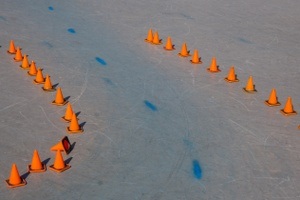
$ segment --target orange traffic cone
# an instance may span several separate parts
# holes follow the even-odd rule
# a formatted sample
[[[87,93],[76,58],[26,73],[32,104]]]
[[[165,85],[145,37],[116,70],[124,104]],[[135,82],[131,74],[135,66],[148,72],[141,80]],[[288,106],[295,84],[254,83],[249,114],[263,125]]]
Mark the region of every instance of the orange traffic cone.
[[[54,164],[49,167],[50,169],[58,173],[60,173],[70,168],[72,166],[65,164],[65,161],[63,159],[63,155],[62,157],[61,151],[58,150],[56,154],[56,158],[55,159]]]
[[[55,90],[55,89],[52,85],[50,78],[49,74],[48,76],[47,74],[46,77],[45,82],[43,88],[42,86],[43,91],[50,92],[56,91]]]
[[[217,65],[216,57],[212,57],[212,59],[211,64],[209,68],[207,68],[207,72],[208,71],[212,73],[216,73],[222,71],[218,68],[220,67]]]
[[[65,136],[60,142],[50,148],[51,151],[63,151],[67,154],[69,154],[71,152],[72,148],[71,144],[67,136]]]
[[[249,78],[247,84],[245,88],[243,88],[245,92],[252,93],[257,92],[256,88],[255,90],[255,85],[253,84],[253,80],[252,76],[249,76]]]
[[[37,71],[36,66],[34,61],[32,61],[29,67],[29,71],[26,73],[31,76],[36,76],[37,75]]]
[[[17,50],[16,49],[14,43],[14,42],[12,39],[10,42],[9,49],[6,51],[11,54],[15,54]]]
[[[278,99],[276,94],[276,90],[273,88],[271,92],[268,100],[265,100],[265,104],[271,107],[272,106],[277,106],[282,105],[280,104],[282,103],[278,102],[277,98]]]
[[[34,151],[31,164],[29,165],[28,166],[28,171],[31,172],[36,173],[45,172],[47,168],[46,169],[46,165],[41,162],[39,155],[37,150],[34,150]]]
[[[61,117],[64,121],[69,122],[71,121],[73,113],[73,110],[70,102],[69,102],[66,109],[65,114],[63,117]]]
[[[238,82],[240,80],[238,80],[236,75],[235,72],[234,66],[232,66],[229,71],[228,75],[225,79],[224,77],[224,80],[230,83],[234,82]]]
[[[37,71],[36,77],[33,81],[34,84],[41,84],[45,83],[45,77],[44,79],[42,71],[39,67]]]
[[[189,51],[188,52],[186,43],[183,43],[181,50],[180,54],[179,52],[178,55],[182,57],[186,57],[190,56]]]
[[[155,32],[153,38],[152,44],[158,45],[162,44],[162,40],[158,38],[160,37],[159,36],[158,32]]]
[[[77,117],[76,117],[75,113],[73,113],[71,121],[69,127],[66,128],[68,133],[82,133],[83,131],[83,129],[79,126]]]
[[[152,43],[153,40],[153,36],[152,29],[149,29],[147,37],[145,40],[145,42]]]
[[[198,51],[199,50],[195,49],[193,55],[192,60],[189,61],[193,64],[202,64],[201,57],[198,56]]]
[[[170,51],[175,50],[173,43],[172,45],[172,40],[170,36],[167,37],[166,47],[165,45],[164,49]]]
[[[20,65],[21,68],[26,70],[29,69],[29,64],[28,60],[27,55],[25,55],[23,56],[22,65]]]
[[[300,125],[299,124],[298,129],[300,129]]]
[[[18,62],[23,61],[23,58],[20,47],[17,47],[17,49],[14,59],[17,63]]]
[[[23,186],[27,184],[26,180],[21,177],[20,177],[16,164],[13,164],[12,167],[10,175],[10,178],[6,180],[7,186],[11,188],[13,188]]]
[[[281,113],[284,115],[288,116],[292,115],[296,115],[297,113],[294,109],[293,111],[292,98],[290,97],[288,97],[285,105],[284,109],[281,109]]]
[[[56,97],[54,101],[52,101],[52,104],[59,106],[61,106],[65,105],[68,101],[64,99],[61,88],[59,86],[57,89]]]

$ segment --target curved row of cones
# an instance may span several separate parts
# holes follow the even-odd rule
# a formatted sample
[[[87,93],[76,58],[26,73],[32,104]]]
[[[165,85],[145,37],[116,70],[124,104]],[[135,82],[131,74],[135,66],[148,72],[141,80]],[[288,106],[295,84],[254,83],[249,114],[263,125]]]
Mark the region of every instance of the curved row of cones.
[[[77,116],[73,110],[71,104],[63,95],[61,87],[56,88],[53,86],[49,75],[44,76],[41,68],[37,68],[35,62],[33,61],[29,64],[28,57],[25,53],[23,57],[20,47],[15,48],[14,42],[15,41],[11,40],[7,52],[10,54],[15,54],[14,61],[23,63],[19,67],[24,70],[28,70],[27,73],[30,76],[35,76],[35,79],[33,81],[34,84],[43,84],[42,90],[46,92],[52,92],[56,91],[56,95],[54,100],[52,102],[53,105],[59,106],[63,106],[68,104],[66,109],[65,114],[62,118],[62,120],[69,123],[69,126],[67,126],[66,131],[71,134],[76,133],[82,133],[83,131],[82,127],[79,125]],[[56,172],[62,172],[70,168],[70,166],[66,164],[62,156],[61,152],[65,151],[67,155],[71,150],[71,145],[67,137],[64,137],[59,143],[53,146],[50,150],[52,151],[56,151],[56,155],[55,159],[54,164],[49,167],[52,170]],[[10,176],[6,181],[7,185],[11,188],[18,187],[26,185],[26,180],[21,177],[18,171],[17,165],[13,163],[11,171]],[[38,152],[34,150],[32,161],[30,165],[28,165],[28,172],[34,173],[43,172],[47,170],[47,168],[45,164],[41,162]]]
[[[28,70],[27,74],[31,76],[35,76],[35,79],[33,81],[34,84],[45,84],[42,86],[42,90],[48,92],[52,92],[56,91],[56,96],[54,100],[52,101],[52,105],[63,106],[69,102],[64,98],[62,91],[63,90],[59,87],[56,89],[52,84],[51,79],[49,75],[44,76],[41,68],[37,68],[35,63],[33,60],[29,66],[28,57],[28,55],[22,55],[21,48],[19,47],[15,48],[14,42],[12,39],[10,42],[9,49],[6,51],[10,54],[15,54],[14,60],[18,62],[22,61],[22,63],[20,67],[25,70]],[[68,127],[67,128],[67,132],[70,133],[82,133],[83,131],[82,127],[79,126],[77,117],[76,116],[72,109],[71,104],[69,103],[64,117],[63,118],[66,122],[70,122],[70,126]]]
[[[157,31],[153,34],[153,33],[152,29],[149,29],[146,40],[145,41],[151,44],[158,45],[163,44],[162,40],[159,37],[159,35]],[[281,108],[281,113],[286,116],[293,115],[297,114],[297,112],[293,109],[292,98],[288,97],[284,108],[282,110]],[[265,104],[269,106],[277,106],[282,105],[278,102],[276,94],[276,90],[273,88],[270,94],[270,95],[269,99],[265,101]],[[231,66],[228,73],[228,76],[224,78],[224,80],[230,83],[239,82],[239,80],[236,75],[235,72],[234,66]],[[251,76],[250,75],[246,85],[243,89],[245,92],[249,93],[253,93],[257,92],[257,91],[253,82],[253,77]],[[210,65],[207,69],[208,72],[215,73],[220,72],[219,66],[217,64],[216,57],[213,57]],[[191,58],[190,63],[195,64],[202,64],[201,57],[200,57],[197,49],[195,49],[193,53],[192,60]],[[182,45],[181,51],[178,54],[178,56],[185,57],[191,56],[186,44],[185,41]],[[175,50],[175,45],[173,45],[172,40],[170,36],[168,36],[166,42],[166,46],[165,44],[164,49],[170,51]],[[299,127],[300,129],[300,124]]]

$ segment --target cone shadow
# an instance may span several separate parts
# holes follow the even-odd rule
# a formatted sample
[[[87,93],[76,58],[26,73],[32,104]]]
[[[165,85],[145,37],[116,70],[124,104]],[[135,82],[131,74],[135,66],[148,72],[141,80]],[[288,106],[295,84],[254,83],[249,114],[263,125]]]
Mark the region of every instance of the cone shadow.
[[[21,178],[25,179],[29,176],[30,172],[27,172],[22,175],[21,174]]]
[[[63,99],[66,101],[68,101],[70,98],[70,96],[68,96]]]
[[[86,123],[87,122],[83,122],[79,125],[82,129]]]
[[[56,87],[60,84],[58,83],[57,83],[52,86],[52,87],[56,89]]]
[[[51,158],[48,158],[43,161],[42,162],[43,164],[47,165]]]
[[[81,111],[77,111],[79,112],[75,113],[76,117],[78,117],[80,115]]]
[[[69,164],[73,158],[74,157],[69,157],[69,158],[65,160],[65,164]]]
[[[71,144],[70,148],[70,152],[75,148],[76,142],[75,142]]]

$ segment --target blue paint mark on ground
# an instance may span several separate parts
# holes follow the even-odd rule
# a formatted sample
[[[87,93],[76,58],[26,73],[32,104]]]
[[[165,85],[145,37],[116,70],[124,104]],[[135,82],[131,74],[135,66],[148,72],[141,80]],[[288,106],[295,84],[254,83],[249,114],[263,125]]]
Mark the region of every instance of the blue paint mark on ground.
[[[5,17],[1,16],[0,15],[0,20],[7,21]]]
[[[193,148],[193,142],[192,142],[189,140],[185,138],[184,137],[183,141],[185,145],[190,149],[188,150],[192,150]]]
[[[49,5],[48,10],[53,11],[54,9],[51,5],[50,7]]]
[[[157,111],[157,107],[152,103],[147,100],[145,100],[144,103],[147,107],[153,111]]]
[[[102,65],[104,65],[104,66],[108,64],[103,60],[103,59],[99,57],[95,57],[96,61]]]
[[[53,46],[50,42],[44,41],[41,43],[49,48],[53,48]]]
[[[193,169],[194,177],[199,180],[202,178],[202,170],[201,168],[198,160],[193,160]]]
[[[114,86],[114,83],[108,78],[102,78],[103,82],[104,80],[106,84],[107,83],[109,85]]]
[[[246,39],[238,37],[240,38],[237,39],[241,42],[248,44],[252,44],[254,43]]]
[[[68,31],[70,33],[75,34],[76,32],[73,28],[69,28]]]

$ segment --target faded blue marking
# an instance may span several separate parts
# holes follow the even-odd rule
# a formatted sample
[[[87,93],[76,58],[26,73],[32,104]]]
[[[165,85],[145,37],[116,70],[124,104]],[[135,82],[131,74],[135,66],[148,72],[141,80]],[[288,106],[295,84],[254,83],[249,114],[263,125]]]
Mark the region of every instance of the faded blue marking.
[[[180,15],[187,19],[189,19],[193,20],[194,18],[189,15],[183,14],[185,13],[180,13]]]
[[[53,48],[53,45],[50,43],[46,41],[44,41],[41,43],[49,48]]]
[[[240,37],[237,39],[241,42],[248,44],[252,44],[254,43],[246,39]]]
[[[5,17],[1,16],[0,15],[0,19],[4,21],[7,21]]]
[[[114,86],[114,83],[108,78],[102,78],[103,82],[104,80],[106,84],[107,83],[109,85]]]
[[[50,7],[49,5],[48,10],[53,11],[54,9],[51,5]]]
[[[75,34],[76,32],[73,28],[69,28],[68,31],[70,33]]]
[[[103,59],[99,57],[95,57],[96,61],[101,64],[105,66],[106,65],[108,64],[103,60]]]
[[[153,111],[157,111],[157,107],[153,104],[147,100],[145,100],[144,103],[147,107]]]
[[[198,160],[193,160],[193,169],[194,177],[199,180],[202,178],[202,171]]]
[[[185,138],[183,140],[184,143],[190,150],[193,149],[193,142],[192,142],[189,140]]]

